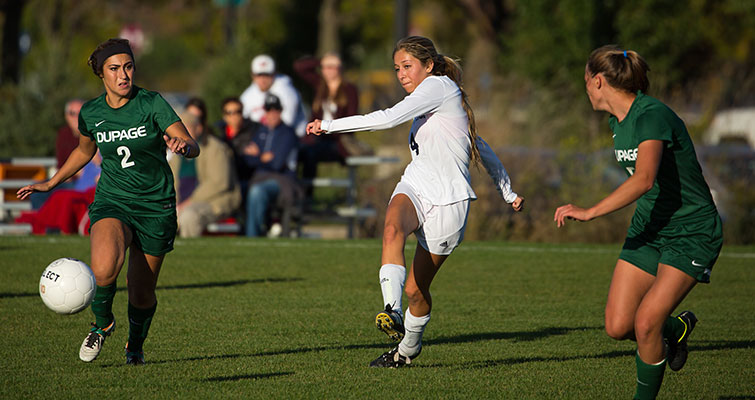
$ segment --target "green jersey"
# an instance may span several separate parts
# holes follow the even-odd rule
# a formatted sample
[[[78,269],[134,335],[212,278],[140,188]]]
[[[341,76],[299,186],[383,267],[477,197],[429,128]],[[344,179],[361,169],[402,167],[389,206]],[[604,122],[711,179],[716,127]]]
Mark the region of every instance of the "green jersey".
[[[610,127],[614,134],[615,155],[618,162],[630,176],[634,173],[638,147],[641,142],[648,140],[663,140],[664,148],[656,179],[651,190],[638,199],[633,223],[657,231],[667,227],[674,227],[691,218],[708,217],[717,212],[708,186],[703,177],[701,168],[698,162],[692,141],[682,120],[667,106],[654,98],[639,92],[625,119],[620,122],[612,115],[609,120]]]
[[[133,86],[130,100],[123,106],[117,109],[112,108],[108,105],[104,94],[85,103],[80,111],[79,120],[79,131],[84,135],[94,140],[102,156],[101,175],[96,190],[95,201],[104,201],[124,207],[129,211],[145,216],[167,215],[174,212],[176,199],[172,174],[166,159],[166,145],[163,138],[165,130],[174,123],[180,120],[175,112],[159,93]]]

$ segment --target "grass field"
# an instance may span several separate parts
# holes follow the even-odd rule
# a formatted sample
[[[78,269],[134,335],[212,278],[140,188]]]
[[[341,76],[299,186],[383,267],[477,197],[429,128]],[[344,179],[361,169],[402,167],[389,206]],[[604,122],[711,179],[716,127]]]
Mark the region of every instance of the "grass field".
[[[78,360],[78,349],[93,318],[89,310],[67,317],[48,311],[38,296],[39,275],[49,262],[65,255],[89,261],[88,238],[53,236],[45,237],[0,237],[0,398],[172,398],[456,399],[460,398],[551,399],[630,399],[634,392],[634,343],[609,340],[603,331],[603,309],[613,265],[620,246],[520,244],[466,241],[447,261],[433,284],[433,316],[425,334],[423,353],[411,368],[394,370],[368,369],[367,363],[392,346],[373,326],[373,316],[382,307],[377,274],[380,255],[380,241],[249,240],[240,238],[207,238],[177,241],[175,251],[167,256],[158,285],[158,310],[144,349],[148,365],[141,368],[124,366],[123,347],[127,337],[125,273],[121,274],[114,310],[119,326],[96,361],[88,365]],[[714,269],[711,284],[696,287],[679,308],[693,310],[701,320],[690,340],[691,356],[682,372],[667,371],[660,399],[755,399],[755,247],[726,247]]]

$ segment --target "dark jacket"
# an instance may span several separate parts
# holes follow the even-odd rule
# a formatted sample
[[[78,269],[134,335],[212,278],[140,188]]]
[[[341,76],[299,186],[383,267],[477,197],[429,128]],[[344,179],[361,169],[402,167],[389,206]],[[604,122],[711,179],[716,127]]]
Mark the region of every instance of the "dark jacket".
[[[254,135],[260,127],[260,124],[247,119],[243,119],[241,128],[233,138],[229,138],[226,131],[227,127],[225,121],[221,120],[215,123],[215,127],[219,133],[221,139],[233,150],[235,166],[236,171],[239,181],[244,182],[249,181],[254,173],[254,169],[249,167],[244,160],[243,147],[251,141]]]

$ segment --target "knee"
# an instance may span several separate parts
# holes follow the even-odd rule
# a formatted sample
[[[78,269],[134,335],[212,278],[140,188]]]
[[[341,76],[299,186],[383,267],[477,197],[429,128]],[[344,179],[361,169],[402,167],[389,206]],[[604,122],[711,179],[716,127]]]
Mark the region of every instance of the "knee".
[[[251,204],[256,201],[262,196],[263,192],[259,185],[254,184],[249,188],[247,197],[248,201],[248,204]]]
[[[410,303],[414,304],[421,303],[425,303],[430,304],[431,301],[429,291],[421,289],[416,283],[407,281],[404,291]]]
[[[619,318],[613,318],[609,315],[606,315],[605,324],[605,330],[607,335],[612,338],[616,340],[624,340],[628,339],[632,337],[633,329],[633,321]]]
[[[95,277],[96,284],[99,286],[106,286],[111,284],[116,281],[119,271],[125,260],[125,256],[121,255],[114,258],[103,263],[100,261],[92,263],[91,269]]]
[[[129,281],[128,288],[128,294],[129,302],[134,306],[138,308],[146,308],[151,307],[154,303],[156,299],[155,290],[145,285],[141,285],[133,284]]]
[[[659,324],[657,320],[651,316],[642,314],[639,314],[635,317],[634,326],[635,335],[639,343],[640,342],[645,341],[652,338],[655,335],[660,335],[662,332],[662,324]]]
[[[117,277],[115,270],[109,271],[111,270],[105,271],[100,270],[98,271],[93,269],[94,274],[96,283],[99,286],[106,286],[111,284],[116,281]]]

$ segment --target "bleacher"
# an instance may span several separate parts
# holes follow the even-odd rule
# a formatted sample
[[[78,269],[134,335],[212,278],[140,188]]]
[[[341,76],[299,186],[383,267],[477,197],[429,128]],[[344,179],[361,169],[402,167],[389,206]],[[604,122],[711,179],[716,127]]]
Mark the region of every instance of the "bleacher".
[[[55,173],[57,163],[55,158],[49,157],[18,157],[20,158],[0,159],[0,189],[3,193],[0,197],[0,234],[27,234],[31,232],[31,226],[27,224],[14,224],[14,219],[23,211],[32,210],[31,203],[27,200],[22,201],[17,199],[16,194],[18,189],[29,184],[47,179]]]
[[[318,177],[307,183],[315,188],[338,188],[346,191],[344,202],[325,213],[304,213],[291,223],[293,236],[301,236],[301,227],[316,219],[327,219],[331,222],[346,225],[346,238],[354,238],[358,222],[377,216],[377,209],[357,205],[358,181],[358,168],[398,162],[398,157],[366,156],[355,156],[346,159],[347,177]],[[49,157],[40,158],[13,158],[0,160],[0,188],[3,192],[0,198],[0,234],[30,234],[31,225],[14,223],[15,218],[25,211],[32,210],[31,203],[27,200],[21,201],[16,198],[16,191],[23,186],[49,178],[56,172],[56,159]],[[209,234],[241,234],[241,226],[233,217],[209,225],[205,231]]]
[[[285,234],[296,237],[302,236],[302,227],[314,220],[327,220],[333,223],[340,223],[346,225],[346,238],[354,238],[357,224],[365,219],[377,216],[377,210],[371,207],[362,207],[357,204],[358,182],[358,167],[371,166],[389,163],[395,163],[400,160],[396,157],[368,156],[356,156],[346,158],[347,177],[317,177],[303,184],[317,188],[339,188],[345,190],[346,194],[344,203],[324,212],[305,212],[294,221],[286,221],[284,225],[289,224],[293,226],[284,228]],[[241,234],[241,226],[233,217],[208,225],[206,231],[210,234]]]

